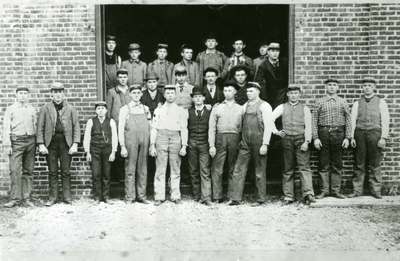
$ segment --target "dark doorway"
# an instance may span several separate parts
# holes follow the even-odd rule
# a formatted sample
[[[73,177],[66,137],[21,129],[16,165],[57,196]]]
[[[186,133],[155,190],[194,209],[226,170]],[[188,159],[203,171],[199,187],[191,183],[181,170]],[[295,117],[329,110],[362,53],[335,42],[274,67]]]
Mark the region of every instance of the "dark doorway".
[[[103,35],[112,34],[118,38],[117,52],[124,60],[128,58],[127,46],[131,43],[139,43],[142,48],[141,60],[148,63],[155,59],[155,48],[159,42],[169,43],[168,60],[174,63],[181,61],[180,46],[185,43],[194,47],[194,57],[205,48],[203,40],[207,33],[212,32],[216,34],[219,42],[218,49],[228,56],[232,55],[232,42],[238,38],[243,39],[247,46],[245,50],[246,55],[254,59],[259,56],[259,47],[262,42],[277,41],[281,43],[281,57],[287,59],[289,55],[289,42],[290,24],[289,5],[103,5],[102,10]],[[269,184],[280,185],[281,173],[273,163],[277,160],[270,157],[267,178]],[[187,180],[183,177],[182,182],[186,184]],[[274,186],[274,190],[281,188]],[[254,177],[250,177],[251,183]]]

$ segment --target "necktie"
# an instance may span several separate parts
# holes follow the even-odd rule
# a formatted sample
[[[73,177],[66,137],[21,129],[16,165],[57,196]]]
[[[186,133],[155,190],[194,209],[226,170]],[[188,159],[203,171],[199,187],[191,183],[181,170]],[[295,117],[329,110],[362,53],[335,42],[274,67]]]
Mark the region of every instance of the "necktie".
[[[183,84],[181,87],[180,85],[180,92],[183,92],[183,86],[184,88]]]
[[[209,91],[212,97],[214,97],[214,88],[212,87],[210,87]]]
[[[202,117],[201,116],[201,114],[202,110],[196,110],[198,118]]]

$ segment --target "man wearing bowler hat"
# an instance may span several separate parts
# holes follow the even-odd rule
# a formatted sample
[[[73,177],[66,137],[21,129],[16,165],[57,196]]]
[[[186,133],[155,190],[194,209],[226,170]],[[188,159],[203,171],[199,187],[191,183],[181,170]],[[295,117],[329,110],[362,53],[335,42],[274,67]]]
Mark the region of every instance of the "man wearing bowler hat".
[[[231,80],[224,83],[224,87],[223,91],[225,100],[213,107],[210,117],[209,124],[209,135],[208,139],[209,143],[209,151],[210,155],[213,159],[212,162],[211,171],[213,194],[213,201],[220,203],[224,202],[223,189],[223,173],[225,161],[227,161],[228,177],[229,183],[231,184],[232,175],[238,151],[238,145],[240,141],[240,133],[242,129],[242,124],[243,108],[235,100],[235,95],[239,86],[233,81]],[[231,197],[231,191],[228,187],[227,199]]]
[[[249,82],[247,89],[247,94],[249,101],[243,106],[244,112],[242,130],[242,138],[239,147],[239,151],[232,178],[232,182],[230,185],[232,193],[231,200],[228,204],[231,205],[239,205],[242,199],[246,176],[250,159],[253,159],[257,197],[257,202],[253,203],[253,206],[257,206],[263,204],[266,199],[266,176],[267,154],[272,128],[272,108],[268,103],[259,98],[261,87],[257,82]]]
[[[36,147],[36,133],[37,111],[29,102],[29,89],[26,87],[18,87],[16,90],[16,102],[7,108],[4,115],[3,126],[3,145],[4,149],[9,156],[10,178],[11,182],[10,195],[10,201],[3,206],[5,207],[13,207],[22,204],[29,206],[34,206],[34,205],[31,199],[33,178],[33,172]]]
[[[116,38],[115,36],[111,35],[107,35],[106,37],[105,62],[105,70],[106,86],[107,90],[114,87],[118,84],[117,77],[117,71],[121,66],[121,57],[115,53],[115,49],[117,45]]]
[[[157,59],[152,62],[148,65],[147,72],[151,72],[156,74],[159,80],[158,82],[159,84],[164,86],[168,84],[172,84],[172,77],[174,68],[174,64],[171,62],[167,60],[168,52],[168,44],[163,43],[159,43],[157,46],[157,52],[156,50]]]
[[[294,189],[295,167],[297,167],[300,173],[302,192],[304,203],[308,205],[315,202],[312,181],[312,174],[310,166],[310,155],[309,146],[312,136],[312,118],[310,109],[305,105],[300,102],[301,91],[299,86],[290,86],[287,92],[288,102],[280,105],[273,110],[273,119],[274,121],[280,117],[282,117],[282,129],[278,130],[274,123],[272,132],[282,138],[284,161],[284,168],[282,178],[282,188],[284,196],[284,204],[289,204],[294,202]]]
[[[211,187],[210,164],[210,160],[208,140],[208,133],[209,121],[211,110],[206,107],[204,103],[205,97],[203,89],[199,87],[195,87],[192,92],[191,97],[192,97],[194,106],[188,110],[188,116],[189,114],[188,123],[189,138],[188,147],[188,154],[189,170],[191,178],[193,197],[194,195],[195,200],[207,205],[211,205]]]
[[[376,80],[370,77],[366,77],[362,80],[363,94],[360,99],[354,102],[351,112],[352,126],[351,137],[351,144],[355,151],[355,168],[353,180],[353,184],[354,192],[347,197],[357,197],[363,195],[364,181],[367,172],[368,176],[369,189],[372,196],[379,199],[381,198],[382,177],[381,170],[381,162],[386,145],[389,135],[389,112],[387,104],[384,99],[379,97],[375,92],[376,86]]]
[[[70,168],[72,157],[77,151],[81,135],[78,114],[76,110],[65,100],[64,93],[64,85],[58,82],[54,82],[51,86],[52,101],[43,106],[40,111],[37,128],[37,143],[39,146],[39,151],[42,155],[46,155],[49,172],[49,200],[45,206],[50,206],[56,203],[59,198],[58,191],[58,177],[59,163],[60,161],[61,174],[63,197],[63,201],[68,204],[71,204],[70,180]]]
[[[277,42],[271,42],[268,46],[267,50],[268,59],[263,62],[259,67],[254,79],[263,87],[263,91],[260,97],[271,105],[273,109],[286,101],[286,92],[288,85],[288,67],[286,59],[280,59],[280,44]]]
[[[333,78],[329,78],[324,81],[326,89],[326,96],[316,101],[313,113],[313,138],[315,148],[320,151],[319,165],[319,173],[321,177],[322,184],[321,193],[315,197],[318,199],[331,195],[340,199],[346,198],[341,192],[342,158],[343,150],[348,148],[351,135],[351,120],[349,107],[346,100],[338,96],[339,81]]]
[[[146,63],[140,60],[141,51],[140,48],[141,48],[139,44],[137,43],[131,43],[128,47],[128,52],[130,57],[129,59],[122,62],[122,66],[121,67],[126,69],[128,72],[128,85],[138,84],[142,86],[144,83],[144,79],[146,74],[147,68],[147,67]]]

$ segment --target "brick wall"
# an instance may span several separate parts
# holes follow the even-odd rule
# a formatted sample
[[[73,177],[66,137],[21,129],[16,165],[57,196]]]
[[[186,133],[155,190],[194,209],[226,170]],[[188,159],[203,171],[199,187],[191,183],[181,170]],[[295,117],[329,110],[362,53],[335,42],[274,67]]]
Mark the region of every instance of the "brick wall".
[[[369,75],[378,79],[377,91],[380,96],[385,98],[388,103],[391,115],[390,138],[383,162],[383,178],[386,191],[391,185],[400,183],[400,148],[399,138],[400,124],[399,104],[400,94],[396,89],[400,82],[399,58],[400,52],[399,44],[400,38],[400,4],[306,4],[304,5],[295,5],[295,82],[301,84],[305,92],[305,101],[312,106],[316,99],[323,96],[325,92],[323,80],[329,77],[336,77],[341,81],[339,94],[344,97],[352,104],[360,95],[362,91],[360,83],[361,77]],[[347,189],[351,189],[351,177],[353,173],[353,152],[349,149],[344,155],[344,184]],[[317,178],[317,154],[314,150],[312,157],[314,174]]]
[[[395,91],[400,82],[399,76],[400,40],[400,5],[378,4],[306,4],[295,6],[295,49],[294,64],[295,82],[302,85],[307,103],[312,105],[315,99],[324,95],[323,80],[330,75],[342,80],[340,93],[350,104],[359,97],[361,90],[359,79],[368,74],[379,79],[378,93],[387,99],[391,115],[391,127],[390,138],[383,163],[384,179],[386,187],[400,182],[400,104],[400,93]],[[96,99],[96,80],[94,20],[94,5],[11,5],[3,4],[0,9],[0,122],[2,122],[5,108],[13,102],[16,86],[25,85],[31,89],[33,103],[39,107],[50,99],[48,87],[52,81],[62,81],[66,86],[68,100],[79,110],[82,127],[91,114],[93,103]],[[90,169],[84,159],[81,147],[80,154],[73,159],[72,168],[72,187],[75,196],[90,194]],[[35,194],[42,196],[47,195],[47,167],[43,157],[38,157],[35,169]],[[0,195],[5,195],[9,189],[8,158],[1,153],[0,162]],[[350,178],[353,170],[352,151],[346,151],[345,156],[345,172],[344,181],[346,188],[351,188]],[[317,154],[313,152],[313,168],[316,178]]]
[[[94,5],[11,5],[3,4],[0,8],[0,77],[1,81],[0,98],[0,121],[2,122],[5,108],[14,102],[16,86],[23,85],[30,88],[32,100],[35,106],[39,107],[50,100],[49,84],[54,81],[59,81],[65,84],[67,101],[73,104],[79,112],[82,126],[93,110],[92,104],[96,99],[96,69],[94,21]],[[80,153],[72,160],[72,186],[74,195],[87,195],[90,191],[90,173],[89,166],[84,161],[82,148]],[[47,194],[47,167],[44,157],[37,157],[34,178],[35,194],[42,196]],[[8,158],[2,153],[0,159],[0,192],[3,196],[9,190]]]

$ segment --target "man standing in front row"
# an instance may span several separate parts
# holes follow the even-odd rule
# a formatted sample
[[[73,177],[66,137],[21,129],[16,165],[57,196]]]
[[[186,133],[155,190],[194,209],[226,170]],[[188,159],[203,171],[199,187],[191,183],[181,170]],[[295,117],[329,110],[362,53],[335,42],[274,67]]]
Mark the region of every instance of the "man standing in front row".
[[[325,80],[327,95],[317,101],[313,113],[313,136],[315,149],[320,150],[320,168],[319,172],[321,177],[322,183],[321,193],[315,197],[318,199],[331,195],[340,199],[346,198],[341,192],[342,158],[342,153],[349,145],[349,140],[351,136],[351,123],[349,107],[346,100],[337,95],[339,84],[338,80],[332,78]],[[333,171],[330,173],[330,168]]]
[[[212,162],[211,171],[213,194],[213,200],[219,203],[223,203],[223,173],[225,161],[227,160],[228,178],[230,185],[232,182],[232,176],[238,152],[238,145],[240,141],[240,133],[242,129],[242,124],[243,108],[235,102],[235,96],[236,92],[239,87],[234,81],[225,81],[223,91],[225,98],[225,100],[219,104],[215,105],[211,113],[209,123],[209,151],[210,155],[213,159]],[[231,198],[232,191],[228,188],[227,198]]]
[[[11,183],[10,196],[10,201],[3,206],[5,207],[13,207],[22,204],[29,206],[34,206],[31,197],[36,144],[36,110],[29,102],[29,89],[26,87],[18,87],[16,90],[16,102],[6,109],[3,125],[3,146],[6,152],[9,156],[9,162]]]
[[[207,108],[204,104],[205,97],[203,89],[199,87],[195,87],[192,92],[192,97],[194,105],[189,111],[188,128],[189,132],[188,155],[189,169],[191,178],[193,197],[194,195],[195,200],[207,205],[211,205],[211,187],[210,164],[210,159],[208,141],[208,133],[209,121],[211,110]]]
[[[347,197],[357,197],[363,194],[364,181],[367,170],[369,175],[368,181],[371,195],[376,198],[381,199],[381,194],[382,178],[380,165],[382,158],[383,150],[386,146],[386,142],[389,134],[389,114],[388,107],[384,99],[380,98],[375,94],[376,80],[372,78],[368,77],[363,79],[363,89],[364,93],[362,97],[353,104],[351,112],[352,126],[352,135],[351,144],[355,149],[355,168],[353,182],[354,192]]]
[[[147,159],[149,147],[150,129],[151,114],[149,108],[141,103],[142,91],[140,86],[132,85],[129,91],[132,99],[131,102],[121,108],[119,118],[118,135],[121,148],[121,157],[126,158],[125,163],[125,199],[127,203],[136,201],[142,203],[147,204],[149,203],[146,198],[147,174]]]
[[[168,160],[169,160],[170,170],[171,201],[179,204],[181,199],[180,188],[180,169],[181,161],[180,156],[184,157],[186,154],[186,150],[188,139],[188,132],[187,127],[188,119],[188,115],[187,111],[175,103],[176,93],[176,85],[166,85],[164,94],[166,101],[163,105],[155,110],[151,129],[150,144],[150,155],[156,158],[156,172],[154,180],[154,191],[155,205],[159,205],[165,201],[166,172]]]
[[[231,201],[227,204],[232,205],[239,205],[241,201],[245,183],[245,178],[247,173],[249,161],[252,157],[254,163],[256,187],[257,193],[257,201],[251,205],[255,206],[262,205],[266,199],[266,175],[267,153],[269,143],[272,129],[272,109],[270,105],[259,97],[261,89],[261,86],[255,82],[249,82],[247,88],[247,93],[249,101],[244,105],[244,111],[242,131],[242,139],[240,143],[239,151],[233,174],[231,187],[232,193]]]
[[[282,183],[284,198],[284,204],[289,204],[294,202],[294,178],[296,164],[299,170],[302,188],[302,192],[304,203],[308,205],[315,202],[312,181],[312,174],[310,166],[310,157],[309,146],[312,136],[312,118],[310,109],[299,101],[301,90],[298,86],[289,87],[287,92],[288,102],[280,105],[273,111],[273,121],[282,116],[282,130],[278,131],[275,125],[273,127],[273,133],[281,137],[284,157],[284,166]]]
[[[45,206],[50,206],[56,203],[58,199],[58,164],[60,161],[62,183],[63,201],[68,204],[71,204],[70,180],[70,168],[72,156],[77,151],[81,136],[78,115],[77,111],[68,103],[64,99],[64,86],[60,83],[55,82],[51,87],[52,101],[42,107],[39,116],[37,130],[37,143],[39,146],[39,152],[43,155],[47,155],[47,162],[49,170],[49,200]]]

